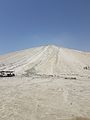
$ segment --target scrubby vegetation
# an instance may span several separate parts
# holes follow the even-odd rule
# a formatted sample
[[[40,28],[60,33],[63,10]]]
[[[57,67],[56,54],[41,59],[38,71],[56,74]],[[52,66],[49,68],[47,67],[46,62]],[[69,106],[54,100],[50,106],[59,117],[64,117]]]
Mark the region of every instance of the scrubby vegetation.
[[[65,77],[65,79],[76,79],[76,77]]]

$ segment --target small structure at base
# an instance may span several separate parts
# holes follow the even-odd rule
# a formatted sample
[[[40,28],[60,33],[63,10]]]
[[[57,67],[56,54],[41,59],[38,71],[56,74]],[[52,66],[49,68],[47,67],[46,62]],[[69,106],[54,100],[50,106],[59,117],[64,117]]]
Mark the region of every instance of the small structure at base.
[[[87,66],[83,67],[83,69],[88,70],[90,70],[90,66]]]
[[[14,71],[0,71],[0,77],[11,77],[15,76]]]

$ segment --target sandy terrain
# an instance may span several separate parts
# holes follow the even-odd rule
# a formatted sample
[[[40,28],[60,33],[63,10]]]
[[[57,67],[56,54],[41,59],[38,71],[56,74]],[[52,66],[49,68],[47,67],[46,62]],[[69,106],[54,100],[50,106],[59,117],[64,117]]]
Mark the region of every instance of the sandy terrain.
[[[25,50],[18,52],[8,54],[0,57],[0,70],[14,70],[16,75],[17,76],[9,78],[11,77],[0,78],[0,120],[90,120],[90,53],[87,53],[68,49],[64,48],[60,48],[55,46],[42,46],[42,47]]]
[[[61,75],[61,77],[54,77],[48,76],[40,77],[42,76],[25,77],[4,78],[1,78],[0,81],[0,120],[73,120],[77,117],[88,118],[90,118],[90,77],[84,77],[77,76],[77,79],[75,80],[69,79],[65,79],[65,76]]]

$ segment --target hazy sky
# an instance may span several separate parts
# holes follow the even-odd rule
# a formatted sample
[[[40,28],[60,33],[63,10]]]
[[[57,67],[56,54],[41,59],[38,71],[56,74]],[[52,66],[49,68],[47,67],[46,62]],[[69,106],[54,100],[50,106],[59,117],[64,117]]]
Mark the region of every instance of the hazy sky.
[[[0,54],[8,53],[9,52],[32,47],[37,46],[50,44],[54,44],[65,47],[70,48],[78,49],[79,50],[90,51],[90,0],[0,0]]]

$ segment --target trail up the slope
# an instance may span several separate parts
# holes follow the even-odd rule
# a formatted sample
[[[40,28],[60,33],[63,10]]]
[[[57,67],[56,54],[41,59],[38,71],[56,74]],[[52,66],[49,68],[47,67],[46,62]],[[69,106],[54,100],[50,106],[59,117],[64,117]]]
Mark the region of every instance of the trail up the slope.
[[[33,48],[16,52],[1,56],[0,59],[0,70],[14,70],[16,74],[24,74],[28,72],[28,73],[33,74],[39,74],[44,75],[42,74],[51,75],[70,74],[78,74],[82,73],[83,74],[90,73],[90,70],[85,70],[84,67],[89,67],[90,65],[90,53],[87,53],[79,51],[63,48],[52,45],[47,45],[49,46],[43,46],[35,48]]]

